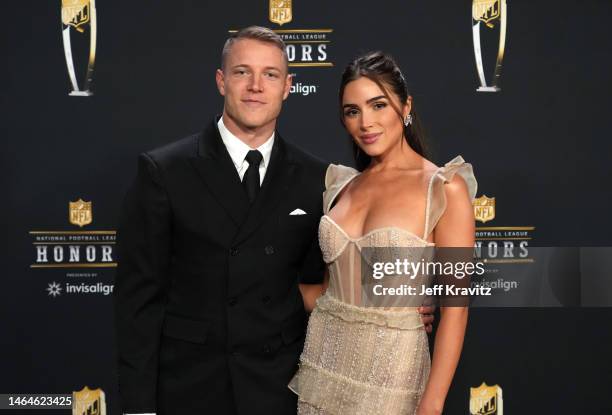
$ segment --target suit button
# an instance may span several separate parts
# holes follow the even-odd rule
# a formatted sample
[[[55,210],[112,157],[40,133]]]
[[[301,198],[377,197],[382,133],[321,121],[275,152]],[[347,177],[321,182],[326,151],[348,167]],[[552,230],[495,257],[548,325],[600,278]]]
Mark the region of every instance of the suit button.
[[[238,248],[234,247],[233,246],[230,250],[230,255],[233,256],[237,256],[239,252]]]
[[[271,297],[267,295],[262,298],[262,302],[267,304],[268,303],[270,302],[271,298]]]
[[[275,251],[273,246],[271,245],[269,245],[265,247],[264,250],[267,255],[271,255],[274,254]]]
[[[228,300],[229,307],[230,306],[235,306],[237,303],[237,299],[234,297],[233,297]]]

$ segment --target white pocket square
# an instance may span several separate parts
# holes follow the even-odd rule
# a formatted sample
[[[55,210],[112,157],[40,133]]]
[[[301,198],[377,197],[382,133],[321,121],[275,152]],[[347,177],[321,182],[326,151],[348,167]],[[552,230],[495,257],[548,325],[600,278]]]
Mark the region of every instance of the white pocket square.
[[[307,213],[303,210],[298,208],[289,213],[289,215],[304,215]]]

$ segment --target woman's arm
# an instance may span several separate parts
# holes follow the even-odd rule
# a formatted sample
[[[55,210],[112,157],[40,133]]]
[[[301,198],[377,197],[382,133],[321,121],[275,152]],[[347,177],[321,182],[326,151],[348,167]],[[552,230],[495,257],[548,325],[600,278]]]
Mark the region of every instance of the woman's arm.
[[[324,274],[324,280],[322,284],[299,284],[300,291],[303,298],[304,306],[305,310],[309,313],[313,310],[316,303],[317,298],[323,294],[326,290],[328,285],[328,279],[329,277],[327,267]]]
[[[468,316],[468,307],[440,307],[441,317],[435,340],[431,371],[417,414],[422,415],[441,414],[447,394],[455,372],[461,353]],[[475,226],[474,222],[473,209],[465,181],[457,174],[450,182],[444,186],[447,203],[445,212],[440,219],[434,231],[434,239],[437,247],[456,247],[473,248],[474,242]]]

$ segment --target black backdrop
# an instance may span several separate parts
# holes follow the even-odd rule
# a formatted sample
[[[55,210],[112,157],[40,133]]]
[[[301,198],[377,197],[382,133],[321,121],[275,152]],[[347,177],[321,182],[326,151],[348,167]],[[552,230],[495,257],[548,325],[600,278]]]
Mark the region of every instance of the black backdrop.
[[[111,297],[103,294],[47,294],[50,282],[112,285],[114,268],[31,268],[37,259],[32,231],[115,230],[121,199],[135,172],[137,154],[200,130],[223,105],[214,85],[214,71],[219,65],[220,50],[229,30],[257,23],[277,29],[333,29],[326,49],[332,68],[294,68],[296,81],[316,86],[318,92],[305,96],[293,93],[285,104],[279,126],[283,136],[325,160],[351,164],[347,138],[338,121],[337,88],[342,68],[355,53],[381,48],[396,56],[412,89],[415,104],[428,130],[435,163],[444,163],[459,153],[474,165],[480,194],[497,197],[496,218],[489,226],[535,226],[529,246],[611,246],[612,235],[609,216],[611,167],[608,129],[611,57],[610,51],[612,3],[604,1],[509,1],[508,38],[500,93],[478,93],[470,22],[471,2],[381,1],[293,1],[293,21],[281,27],[268,20],[268,1],[207,2],[163,1],[145,3],[98,1],[99,37],[93,97],[71,97],[62,46],[59,2],[11,2],[3,5],[1,82],[2,148],[0,155],[2,242],[0,393],[70,393],[87,385],[104,389],[111,414],[118,413],[115,382]],[[502,386],[506,413],[611,413],[612,360],[610,356],[612,311],[608,308],[562,307],[554,308],[473,309],[463,355],[447,404],[447,414],[468,413],[469,388],[485,382]],[[82,229],[68,222],[68,201],[93,201],[93,222]],[[88,272],[91,276],[68,276],[75,272]]]

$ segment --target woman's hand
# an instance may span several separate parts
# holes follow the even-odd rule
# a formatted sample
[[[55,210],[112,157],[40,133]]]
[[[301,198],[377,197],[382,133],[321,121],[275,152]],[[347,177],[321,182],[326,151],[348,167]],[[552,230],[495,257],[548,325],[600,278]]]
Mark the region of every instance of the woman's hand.
[[[299,284],[299,288],[303,299],[304,304],[304,308],[307,313],[311,313],[315,306],[317,298],[322,295],[323,291],[323,284]]]
[[[316,300],[326,291],[329,281],[329,275],[326,267],[322,284],[299,284],[299,289],[301,293],[303,299],[305,311],[308,313],[312,312],[316,304]]]
[[[417,410],[416,415],[438,415],[442,414],[442,407],[438,407],[434,405],[422,400]]]

